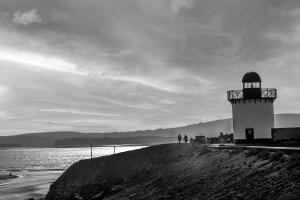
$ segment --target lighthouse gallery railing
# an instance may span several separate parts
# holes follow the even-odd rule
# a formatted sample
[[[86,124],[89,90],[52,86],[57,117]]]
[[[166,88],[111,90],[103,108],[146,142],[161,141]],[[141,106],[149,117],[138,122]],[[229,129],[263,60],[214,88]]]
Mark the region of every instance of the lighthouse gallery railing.
[[[277,90],[273,88],[262,88],[261,91],[261,98],[264,99],[268,98],[271,99],[276,99],[277,97]],[[238,89],[240,90],[233,90],[227,91],[227,99],[230,100],[236,100],[243,99],[244,97],[243,93],[243,89]]]

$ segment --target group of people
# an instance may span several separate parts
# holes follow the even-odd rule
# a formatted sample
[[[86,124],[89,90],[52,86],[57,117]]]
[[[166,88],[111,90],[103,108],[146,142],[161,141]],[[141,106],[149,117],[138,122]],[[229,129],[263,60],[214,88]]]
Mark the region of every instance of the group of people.
[[[184,135],[183,139],[186,144],[188,141],[188,137],[185,133],[185,137]],[[179,133],[178,138],[178,142],[181,143],[182,137]]]

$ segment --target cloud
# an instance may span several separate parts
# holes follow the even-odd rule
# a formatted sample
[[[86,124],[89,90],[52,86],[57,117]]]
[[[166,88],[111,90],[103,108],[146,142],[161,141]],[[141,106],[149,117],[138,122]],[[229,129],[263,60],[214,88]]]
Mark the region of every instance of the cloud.
[[[0,118],[5,118],[9,115],[5,112],[3,111],[0,111]]]
[[[139,104],[127,103],[123,100],[110,99],[110,98],[105,97],[101,97],[101,100],[110,104],[114,104],[112,105],[117,106],[124,107],[133,109],[150,110],[157,108],[156,106],[149,104],[151,105],[147,104]]]
[[[153,88],[153,89],[160,90],[167,92],[178,92],[178,91],[174,86],[162,83],[156,80],[147,80],[147,77],[128,76],[117,75],[113,75],[101,74],[100,77],[102,79],[106,79],[115,81],[119,81],[132,83],[141,85]]]
[[[215,119],[231,117],[231,106],[226,100],[226,90],[240,87],[241,77],[248,71],[256,71],[263,77],[264,87],[277,87],[279,95],[275,112],[300,111],[297,105],[299,94],[296,86],[300,84],[299,74],[300,36],[300,1],[264,0],[257,1],[245,0],[127,0],[106,0],[96,1],[68,0],[60,1],[36,0],[32,1],[8,0],[0,0],[0,18],[1,22],[0,37],[0,85],[8,87],[0,89],[0,111],[19,117],[0,128],[0,134],[27,132],[38,130],[52,130],[68,129],[94,131],[105,131],[105,125],[109,125],[109,129],[126,130],[168,127],[198,122],[204,119]],[[48,123],[64,124],[68,120],[78,120],[81,124],[70,123],[65,127]],[[47,123],[29,124],[30,120],[41,120]],[[120,117],[102,115],[116,112]],[[11,25],[15,13],[16,22],[19,26]],[[93,124],[86,122],[94,119],[99,120]],[[25,17],[26,13],[32,16],[42,14],[38,17]],[[295,92],[284,88],[294,88]],[[38,25],[29,23],[43,23]],[[100,124],[102,118],[106,119]]]
[[[41,68],[42,68],[50,70],[58,71],[75,74],[78,75],[86,75],[89,73],[86,71],[82,70],[78,70],[78,68],[75,64],[58,57],[29,52],[15,49],[7,48],[0,48],[0,61],[12,62],[16,63],[21,64],[23,64],[18,66],[22,67]]]
[[[5,86],[1,86],[0,84],[0,96],[2,96],[6,94],[9,90],[9,87]]]
[[[106,116],[110,117],[115,116],[119,116],[119,114],[102,113],[98,112],[93,112],[81,111],[77,110],[69,109],[53,108],[55,109],[40,109],[41,112],[58,113],[66,114],[70,113],[68,114],[82,115],[99,116]]]
[[[178,13],[181,9],[185,8],[190,9],[193,7],[194,1],[195,0],[172,0],[171,3],[171,8],[173,12]]]
[[[19,11],[15,12],[13,16],[12,22],[15,24],[19,25],[23,25],[25,26],[31,24],[37,24],[42,23],[42,20],[40,14],[39,16],[36,9],[31,9],[33,10],[25,11],[26,12]]]
[[[3,120],[15,119],[16,117],[4,111],[0,111],[0,119]]]
[[[10,21],[9,16],[9,14],[4,12],[5,13],[0,13],[0,23],[7,23],[5,22]]]
[[[285,44],[295,45],[300,44],[300,22],[299,24],[295,25],[289,33],[285,33],[277,31],[266,32],[264,35],[267,39],[272,40],[277,42],[280,41]]]

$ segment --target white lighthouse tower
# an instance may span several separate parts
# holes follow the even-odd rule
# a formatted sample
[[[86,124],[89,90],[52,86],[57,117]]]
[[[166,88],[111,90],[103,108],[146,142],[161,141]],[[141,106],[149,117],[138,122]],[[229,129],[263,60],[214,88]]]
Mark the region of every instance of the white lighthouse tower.
[[[277,93],[276,89],[270,88],[261,88],[261,79],[259,75],[255,72],[250,72],[245,74],[242,80],[243,84],[243,89],[236,90],[232,90],[227,92],[227,97],[228,101],[232,104],[233,124],[233,128],[235,143],[247,143],[262,142],[266,142],[270,141],[271,137],[271,129],[274,128],[274,114],[273,103],[277,97]]]

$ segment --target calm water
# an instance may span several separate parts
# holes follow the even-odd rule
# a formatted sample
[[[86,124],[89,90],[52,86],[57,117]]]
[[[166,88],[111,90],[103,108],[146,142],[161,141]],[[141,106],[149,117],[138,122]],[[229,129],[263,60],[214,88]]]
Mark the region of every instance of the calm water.
[[[44,197],[47,193],[51,184],[73,163],[83,159],[90,159],[90,148],[86,147],[84,148],[0,148],[0,175],[7,175],[11,173],[19,178],[8,180],[0,180],[0,200],[24,200],[33,197],[37,199]],[[114,151],[114,147],[93,147],[93,157],[103,156],[113,154]],[[116,153],[142,148],[145,146],[116,146]]]
[[[57,169],[65,169],[73,163],[78,161],[82,159],[90,159],[90,147],[84,147],[82,148],[0,148],[0,170],[21,170],[28,169],[32,170]],[[93,147],[93,157],[96,157],[113,154],[114,150],[113,147]],[[137,149],[144,147],[142,146],[116,146],[116,153]]]

